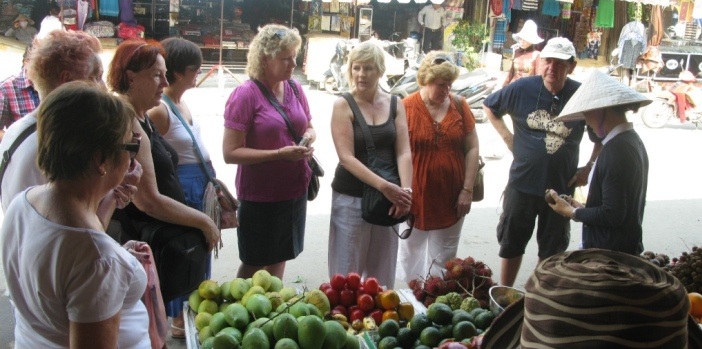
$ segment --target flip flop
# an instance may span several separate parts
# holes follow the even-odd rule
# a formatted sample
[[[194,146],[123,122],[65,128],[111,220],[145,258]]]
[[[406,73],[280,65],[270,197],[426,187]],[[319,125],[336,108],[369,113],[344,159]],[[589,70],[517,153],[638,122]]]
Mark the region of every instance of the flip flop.
[[[184,328],[172,325],[171,326],[171,337],[174,339],[185,339],[185,330]]]

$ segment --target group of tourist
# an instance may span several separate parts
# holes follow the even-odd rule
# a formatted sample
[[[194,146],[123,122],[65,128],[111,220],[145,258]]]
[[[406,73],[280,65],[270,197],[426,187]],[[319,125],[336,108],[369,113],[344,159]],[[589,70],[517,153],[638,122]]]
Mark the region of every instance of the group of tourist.
[[[104,84],[99,41],[86,33],[58,30],[35,42],[28,56],[26,72],[41,100],[39,107],[10,126],[0,144],[0,152],[16,147],[2,179],[2,207],[5,214],[0,240],[8,288],[16,309],[15,339],[17,348],[93,346],[151,348],[147,311],[141,300],[147,278],[141,262],[153,262],[138,233],[145,224],[161,221],[197,229],[211,251],[220,240],[219,228],[203,210],[202,196],[209,177],[215,175],[198,123],[181,97],[194,86],[203,60],[198,46],[186,40],[172,37],[161,42],[129,40],[118,45]],[[328,254],[329,274],[357,272],[363,277],[377,276],[380,284],[393,289],[396,278],[407,281],[428,273],[439,274],[444,262],[456,256],[463,224],[471,208],[479,154],[475,120],[465,99],[450,94],[450,88],[461,72],[447,52],[431,51],[423,58],[416,77],[421,89],[401,101],[378,88],[385,69],[383,49],[370,42],[355,46],[348,58],[349,93],[337,99],[331,111],[331,134],[340,161],[334,172]],[[605,76],[594,74],[581,85],[567,77],[576,67],[574,46],[566,38],[553,38],[540,53],[537,73],[512,81],[485,101],[485,113],[514,155],[497,232],[502,261],[500,284],[513,285],[527,244],[536,226],[540,260],[565,251],[569,242],[570,219],[583,222],[583,248],[603,248],[633,254],[642,252],[641,222],[646,193],[648,162],[644,147],[624,113],[646,103],[646,98]],[[282,279],[286,263],[303,252],[310,166],[316,136],[309,104],[301,85],[292,79],[301,39],[297,31],[278,25],[268,25],[260,29],[250,46],[246,71],[251,78],[234,89],[224,107],[223,157],[226,163],[237,164],[236,187],[239,200],[237,237],[241,262],[236,276],[245,278],[262,268]],[[395,227],[370,224],[363,217],[362,201],[364,185],[376,189],[392,203],[388,216],[410,218]],[[373,172],[364,136],[364,123],[370,129],[376,157],[392,164],[399,177],[397,184]],[[182,296],[167,300],[166,311],[172,319],[171,336],[184,338]],[[596,146],[586,165],[577,169],[579,145],[586,130]],[[558,194],[572,195],[575,186],[587,184],[590,175],[591,188],[586,205]],[[510,114],[514,132],[508,128],[501,117]],[[538,41],[525,32],[520,41]],[[548,188],[552,204],[543,199]],[[202,278],[209,277],[211,264]]]

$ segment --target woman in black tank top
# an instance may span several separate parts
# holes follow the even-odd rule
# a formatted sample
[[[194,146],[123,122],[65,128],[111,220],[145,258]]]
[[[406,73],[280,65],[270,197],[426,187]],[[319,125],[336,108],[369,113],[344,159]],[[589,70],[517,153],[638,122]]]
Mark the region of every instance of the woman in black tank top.
[[[335,101],[332,116],[332,135],[340,162],[336,169],[335,177],[332,183],[333,193],[329,243],[329,275],[358,272],[363,278],[376,277],[380,284],[390,288],[394,287],[398,237],[392,230],[398,227],[388,227],[370,224],[361,218],[361,197],[364,184],[379,190],[393,205],[388,215],[398,218],[409,214],[412,197],[411,193],[412,171],[408,131],[404,108],[397,100],[379,89],[378,83],[385,70],[383,50],[369,41],[358,46],[349,53],[348,74],[352,89],[348,99],[340,98]],[[363,118],[370,129],[377,157],[396,164],[400,178],[400,185],[389,182],[367,168],[368,156],[358,118]],[[354,113],[349,103],[356,104],[359,113]]]

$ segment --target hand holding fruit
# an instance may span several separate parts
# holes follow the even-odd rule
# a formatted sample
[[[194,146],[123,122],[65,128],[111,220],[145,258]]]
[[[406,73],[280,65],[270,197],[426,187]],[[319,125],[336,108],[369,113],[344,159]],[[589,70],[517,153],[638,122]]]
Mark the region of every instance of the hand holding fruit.
[[[549,205],[555,212],[565,217],[571,217],[575,208],[579,208],[584,207],[582,204],[575,200],[571,196],[565,195],[559,195],[555,190],[551,189],[547,189],[545,193],[545,199]]]

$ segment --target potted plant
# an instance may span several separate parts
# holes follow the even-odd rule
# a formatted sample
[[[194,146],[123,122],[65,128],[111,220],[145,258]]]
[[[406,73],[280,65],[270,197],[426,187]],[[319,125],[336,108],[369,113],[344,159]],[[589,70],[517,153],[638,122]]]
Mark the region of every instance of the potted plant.
[[[480,66],[480,60],[479,53],[483,51],[484,44],[488,43],[489,39],[486,26],[482,23],[475,23],[471,24],[468,20],[461,20],[453,30],[451,44],[458,50],[463,52],[462,65],[471,71]]]

